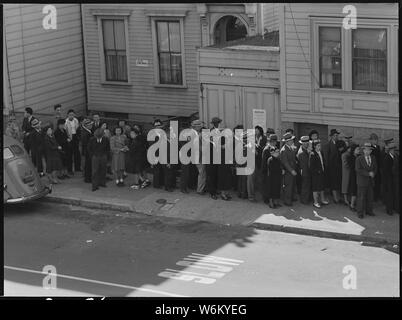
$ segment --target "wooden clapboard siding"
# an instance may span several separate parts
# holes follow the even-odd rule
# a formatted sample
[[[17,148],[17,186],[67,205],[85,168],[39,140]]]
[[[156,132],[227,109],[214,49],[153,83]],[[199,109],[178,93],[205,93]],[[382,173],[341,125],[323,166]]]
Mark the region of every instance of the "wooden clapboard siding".
[[[115,4],[111,5],[103,4],[84,4],[83,12],[85,39],[85,47],[87,67],[88,93],[89,109],[137,114],[170,115],[188,115],[198,110],[199,85],[197,75],[197,64],[196,47],[201,46],[200,16],[196,11],[196,4]],[[145,10],[162,10],[188,10],[184,20],[184,39],[186,82],[188,88],[167,88],[155,86],[152,35],[150,17],[146,16]],[[128,20],[129,55],[130,59],[128,66],[132,85],[101,84],[101,69],[99,51],[99,37],[96,17],[91,14],[92,9],[109,9],[131,10],[131,14]],[[150,62],[148,67],[136,66],[135,59],[146,59]]]
[[[268,29],[268,32],[275,31],[279,30],[279,19],[278,12],[279,8],[277,3],[264,3],[262,4],[263,8],[263,17],[264,29]]]
[[[36,112],[44,114],[52,114],[54,104],[61,103],[64,109],[74,108],[78,114],[84,113],[86,97],[84,73],[84,65],[80,8],[80,4],[55,4],[57,12],[57,30],[45,30],[41,24],[45,15],[41,12],[45,4],[4,4],[3,8],[5,33],[8,58],[9,81],[11,86],[10,95],[12,91],[15,112],[22,112],[25,107],[31,107]]]
[[[311,21],[315,17],[338,17],[343,18],[342,8],[348,3],[323,3],[317,4],[297,3],[279,4],[278,12],[281,35],[281,100],[282,120],[291,122],[302,121],[326,124],[338,124],[344,121],[350,125],[366,127],[399,128],[398,120],[399,112],[396,106],[399,102],[399,95],[394,89],[396,84],[390,84],[392,92],[382,93],[372,93],[368,95],[364,92],[357,92],[338,90],[333,91],[325,90],[318,90],[313,87],[318,80],[318,76],[313,75],[313,67],[312,46],[313,40]],[[359,18],[388,19],[398,19],[397,4],[357,4],[356,5],[359,25]],[[394,51],[396,46],[394,42],[390,47]],[[347,114],[348,120],[343,120]],[[391,41],[390,34],[387,41]]]

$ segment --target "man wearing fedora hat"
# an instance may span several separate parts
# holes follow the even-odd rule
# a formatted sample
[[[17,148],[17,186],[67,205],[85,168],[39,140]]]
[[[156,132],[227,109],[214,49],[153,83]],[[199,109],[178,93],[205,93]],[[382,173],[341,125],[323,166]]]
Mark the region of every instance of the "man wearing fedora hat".
[[[328,186],[332,193],[334,203],[340,203],[340,197],[342,174],[342,163],[340,150],[338,148],[338,135],[341,133],[334,129],[330,129],[330,140],[323,147],[323,154],[325,163],[325,167],[327,168],[326,174],[326,178]]]
[[[210,162],[211,163],[206,166],[207,170],[207,187],[208,191],[210,194],[211,198],[215,199],[215,201],[218,197],[218,173],[220,166],[219,164],[214,164],[213,161],[213,156],[214,152],[213,151],[216,146],[211,143],[210,157]],[[211,131],[215,130],[219,130],[219,126],[222,121],[219,117],[213,117],[211,121],[212,126]],[[211,142],[212,142],[212,136],[211,138]]]
[[[84,158],[84,182],[88,183],[92,183],[91,182],[92,177],[91,158],[87,149],[88,148],[88,144],[92,136],[93,136],[92,129],[93,122],[87,118],[83,120],[82,125],[82,129],[80,138],[81,140],[82,151],[82,155]]]
[[[376,160],[378,168],[378,171],[375,177],[374,193],[373,196],[374,202],[376,202],[380,199],[381,195],[381,174],[382,168],[381,149],[379,145],[378,146],[378,141],[379,139],[377,134],[373,133],[371,135],[370,133],[369,141],[372,145],[372,156],[374,156]]]
[[[300,181],[300,199],[301,203],[305,204],[309,204],[311,196],[311,176],[309,166],[309,157],[311,150],[309,151],[308,149],[311,144],[309,136],[302,136],[299,142],[301,145],[297,154],[297,156],[299,167]]]
[[[377,172],[377,165],[375,157],[371,153],[373,148],[370,142],[368,142],[363,144],[363,154],[359,156],[356,160],[355,167],[356,171],[357,193],[357,212],[359,218],[363,218],[365,213],[370,216],[374,216],[373,209],[373,189],[375,182],[374,178]]]
[[[395,172],[395,165],[399,160],[399,159],[395,152],[396,147],[394,143],[390,143],[386,146],[387,152],[383,160],[384,165],[383,168],[383,197],[384,203],[386,207],[386,211],[388,215],[393,215],[394,211],[399,212],[399,193],[395,192],[400,188],[396,184],[396,179],[394,179],[395,174],[400,174]]]
[[[280,152],[280,159],[285,172],[283,177],[284,193],[284,204],[287,206],[292,206],[293,202],[296,192],[296,184],[297,168],[296,151],[294,148],[294,142],[295,136],[289,132],[284,134],[282,141],[284,144]]]
[[[33,130],[32,123],[34,119],[37,119],[33,116],[33,112],[32,108],[28,107],[26,109],[25,107],[24,117],[22,125],[23,141],[24,147],[28,154],[30,153],[30,148],[31,146],[29,134],[30,135],[34,129]]]
[[[31,155],[32,161],[34,165],[37,169],[41,177],[42,176],[44,175],[43,159],[45,154],[44,153],[44,134],[41,128],[41,122],[37,119],[36,118],[32,120],[31,125],[33,129],[30,134],[30,138],[29,138],[31,150]]]

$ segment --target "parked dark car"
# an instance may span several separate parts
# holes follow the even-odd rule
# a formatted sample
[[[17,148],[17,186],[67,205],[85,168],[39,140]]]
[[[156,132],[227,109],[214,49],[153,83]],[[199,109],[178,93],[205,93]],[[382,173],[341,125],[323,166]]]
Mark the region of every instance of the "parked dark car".
[[[45,196],[51,192],[51,185],[48,185],[42,181],[28,154],[21,143],[9,136],[3,135],[3,186],[4,194],[3,203],[21,203],[37,199]]]

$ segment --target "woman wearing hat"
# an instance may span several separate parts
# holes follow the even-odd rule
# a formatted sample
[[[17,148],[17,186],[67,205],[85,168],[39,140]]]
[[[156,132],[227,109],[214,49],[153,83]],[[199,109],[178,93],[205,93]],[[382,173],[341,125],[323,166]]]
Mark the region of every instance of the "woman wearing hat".
[[[128,150],[126,143],[126,139],[125,135],[123,135],[121,126],[114,129],[114,134],[110,140],[110,147],[112,155],[112,170],[114,177],[117,186],[124,186],[123,175],[125,168],[125,154]]]
[[[53,134],[53,128],[49,125],[44,128],[45,135],[44,140],[44,150],[46,157],[46,168],[48,175],[49,173],[49,178],[52,183],[57,184],[61,182],[58,179],[59,172],[62,170],[62,162],[60,156],[60,152],[62,148],[57,142]]]
[[[349,171],[349,180],[348,189],[347,193],[350,198],[350,207],[351,211],[355,212],[356,210],[357,191],[356,172],[355,166],[356,164],[356,159],[360,156],[361,152],[360,148],[357,144],[352,144],[350,153],[351,153],[350,157],[348,158],[349,164],[348,163]]]
[[[352,156],[352,145],[347,145],[346,148],[345,153],[344,151],[341,155],[342,165],[342,179],[341,192],[343,196],[344,200],[344,203],[350,207],[350,203],[348,199],[348,192],[350,177],[351,166],[350,168],[351,161],[350,159]]]
[[[280,194],[282,183],[282,167],[280,159],[280,149],[276,146],[270,146],[267,152],[271,153],[266,162],[267,163],[262,163],[262,172],[264,179],[264,197],[267,201],[270,208],[274,209],[280,207],[279,202]]]
[[[296,185],[297,167],[296,150],[294,146],[294,141],[295,137],[292,133],[288,132],[284,134],[282,141],[284,144],[280,152],[280,158],[284,172],[283,182],[284,188],[284,204],[287,206],[293,206],[293,200],[296,196]]]
[[[59,150],[62,166],[61,173],[58,179],[62,179],[69,178],[67,167],[68,167],[68,162],[67,155],[69,150],[68,149],[68,140],[67,142],[68,136],[65,127],[65,120],[63,119],[59,119],[57,123],[57,127],[55,131],[54,130],[54,135],[57,142],[61,147],[61,150]]]
[[[381,149],[379,145],[378,146],[378,141],[379,139],[377,134],[373,133],[369,136],[369,141],[372,145],[372,156],[374,156],[375,157],[378,169],[377,173],[374,179],[375,183],[373,191],[374,192],[373,196],[374,202],[378,201],[381,197],[381,178],[382,164]]]
[[[313,197],[314,201],[313,206],[317,208],[321,208],[321,204],[327,205],[328,201],[325,198],[324,191],[325,169],[324,159],[321,150],[321,144],[320,140],[316,140],[312,142],[312,152],[309,158],[309,166],[311,174],[312,182],[312,187]]]

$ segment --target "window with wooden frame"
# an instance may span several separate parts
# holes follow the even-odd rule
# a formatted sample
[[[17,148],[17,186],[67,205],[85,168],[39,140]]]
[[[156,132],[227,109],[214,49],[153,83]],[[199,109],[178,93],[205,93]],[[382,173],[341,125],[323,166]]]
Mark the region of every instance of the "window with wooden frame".
[[[187,12],[183,11],[171,12],[167,12],[163,11],[149,12],[145,13],[150,16],[152,29],[153,46],[154,56],[154,63],[155,87],[186,88],[184,40],[184,18]]]
[[[387,91],[387,30],[380,28],[358,28],[352,31],[352,89],[355,90],[378,91]]]
[[[128,82],[127,53],[125,24],[124,19],[101,19],[102,24],[103,42],[104,65],[105,71],[105,81],[111,81]]]

